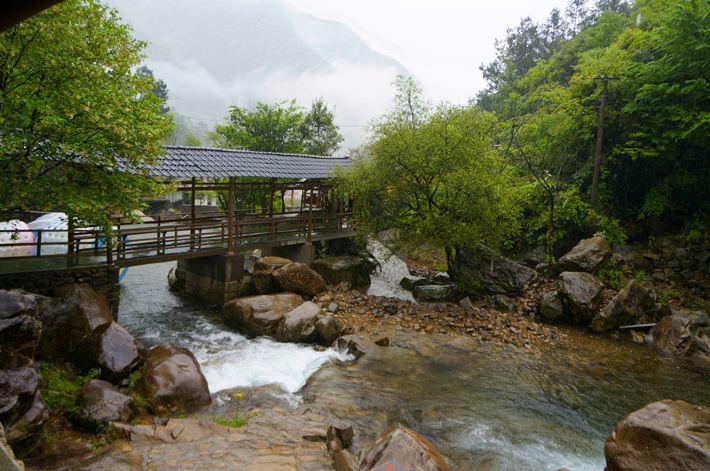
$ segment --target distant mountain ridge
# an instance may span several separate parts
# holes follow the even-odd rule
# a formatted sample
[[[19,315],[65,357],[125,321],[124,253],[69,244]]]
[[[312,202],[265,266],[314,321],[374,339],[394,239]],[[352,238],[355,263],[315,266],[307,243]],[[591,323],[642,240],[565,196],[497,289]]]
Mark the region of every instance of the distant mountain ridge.
[[[110,0],[110,4],[118,9],[124,19],[133,25],[138,36],[149,41],[148,55],[151,60],[182,64],[192,61],[202,66],[221,81],[230,81],[242,75],[258,72],[266,75],[276,72],[298,73],[330,70],[335,61],[374,66],[393,67],[402,72],[407,70],[394,59],[373,50],[358,36],[342,23],[320,19],[292,7],[281,0],[211,0],[199,3],[186,0]],[[159,23],[154,18],[162,18]]]

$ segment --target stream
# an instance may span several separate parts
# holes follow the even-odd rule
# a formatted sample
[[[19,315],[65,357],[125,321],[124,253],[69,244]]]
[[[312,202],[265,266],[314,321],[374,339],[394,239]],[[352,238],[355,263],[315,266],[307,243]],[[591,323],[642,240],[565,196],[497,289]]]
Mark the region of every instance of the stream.
[[[375,348],[356,362],[342,362],[343,355],[331,349],[320,351],[308,346],[273,342],[267,338],[249,339],[230,330],[220,321],[218,309],[179,297],[169,291],[166,279],[171,263],[131,268],[121,285],[120,323],[149,347],[166,342],[189,348],[200,363],[212,393],[229,388],[275,384],[294,400],[316,404],[355,426],[354,453],[362,453],[385,427],[399,423],[415,429],[432,440],[457,470],[480,470],[600,470],[604,468],[603,442],[621,417],[651,401],[668,398],[708,405],[710,400],[709,378],[674,360],[663,358],[644,347],[586,335],[576,330],[566,330],[575,348],[558,348],[542,355],[462,338],[422,334],[401,330],[386,333],[394,340],[390,348]],[[369,294],[409,297],[397,284],[406,267],[399,259],[391,258],[374,277]]]

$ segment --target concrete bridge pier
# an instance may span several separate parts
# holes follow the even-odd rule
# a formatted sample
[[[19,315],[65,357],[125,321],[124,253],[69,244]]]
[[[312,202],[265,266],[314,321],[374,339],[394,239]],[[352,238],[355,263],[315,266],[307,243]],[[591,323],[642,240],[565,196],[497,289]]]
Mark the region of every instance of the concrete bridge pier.
[[[309,242],[296,244],[261,248],[262,256],[275,256],[289,259],[291,261],[303,263],[309,265],[315,260],[315,248],[313,244]]]
[[[237,297],[245,274],[244,265],[244,256],[239,254],[227,255],[226,254],[184,259],[178,260],[177,265],[169,274],[169,281],[171,290],[195,297],[211,303],[221,305],[228,301]]]

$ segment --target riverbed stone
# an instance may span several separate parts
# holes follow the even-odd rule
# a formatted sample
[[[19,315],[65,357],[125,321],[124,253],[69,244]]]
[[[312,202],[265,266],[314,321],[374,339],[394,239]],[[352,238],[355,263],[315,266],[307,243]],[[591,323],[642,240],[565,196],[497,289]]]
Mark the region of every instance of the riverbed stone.
[[[546,322],[555,324],[564,322],[566,320],[565,311],[562,301],[558,292],[556,291],[550,291],[543,294],[540,299],[538,305],[538,311],[541,319]]]
[[[399,284],[405,289],[412,291],[418,286],[429,284],[430,282],[426,277],[420,276],[406,276],[401,279]]]
[[[351,288],[368,287],[371,282],[370,274],[374,269],[373,263],[362,257],[340,256],[335,257],[328,257],[317,259],[311,264],[311,268],[320,274],[329,285],[337,285],[344,282],[349,284]]]
[[[365,352],[360,345],[357,338],[352,335],[345,335],[337,338],[331,346],[337,351],[346,353],[352,356],[357,359],[365,355]]]
[[[40,358],[44,358],[56,361],[67,361],[82,356],[87,342],[94,342],[114,320],[105,296],[98,293],[89,285],[81,283],[66,286],[56,291],[58,298],[45,298],[39,307],[39,317],[42,323],[42,334],[37,354]]]
[[[224,307],[225,321],[242,332],[252,336],[276,336],[283,323],[285,315],[300,306],[304,302],[301,296],[294,293],[282,293],[278,294],[260,295],[237,299],[229,302]]]
[[[671,308],[671,315],[663,317],[651,331],[652,340],[654,347],[664,353],[691,360],[696,365],[710,370],[710,320],[706,312],[698,310],[691,310],[680,308]]]
[[[132,372],[141,367],[145,359],[146,353],[146,348],[126,330],[116,322],[112,322],[93,344],[88,352],[85,365],[89,367],[96,364],[101,370],[101,377],[112,382],[117,382],[126,377]]]
[[[309,343],[315,341],[318,335],[316,325],[318,322],[321,309],[319,305],[308,301],[285,314],[281,326],[278,328],[276,336],[279,340],[288,342]]]
[[[305,264],[296,262],[292,262],[272,271],[272,275],[275,280],[283,291],[287,291],[309,296],[314,296],[323,291],[326,285],[324,278],[318,273]]]
[[[693,470],[710,469],[710,409],[703,406],[689,404],[683,401],[664,400],[649,404],[641,409],[630,414],[617,423],[612,433],[605,442],[606,471],[629,471]]]
[[[559,292],[564,306],[570,313],[574,322],[585,325],[591,321],[596,314],[603,297],[603,283],[597,279],[594,275],[584,272],[562,272],[559,278]]]
[[[291,263],[291,260],[285,258],[273,256],[261,257],[256,263],[255,261],[252,275],[252,279],[255,289],[258,294],[269,294],[278,292],[280,289],[278,282],[273,278],[273,271]]]
[[[538,279],[538,275],[533,269],[502,256],[486,246],[480,244],[473,248],[463,247],[458,250],[449,266],[449,276],[466,287],[466,291],[480,291],[495,294],[516,294],[525,291]]]
[[[33,359],[40,339],[42,323],[37,319],[35,296],[18,290],[0,290],[0,367],[2,367],[3,360],[13,353],[18,353]]]
[[[32,359],[18,353],[12,353],[2,360],[3,366],[0,370],[0,421],[6,426],[7,441],[12,445],[32,437],[41,431],[42,427],[48,416],[48,410],[42,399],[39,388],[40,378],[36,365]]]
[[[325,316],[316,322],[316,327],[318,334],[318,342],[322,345],[329,346],[343,333],[343,327],[333,316]]]
[[[0,319],[5,319],[22,315],[26,315],[35,316],[37,307],[36,296],[21,290],[0,290]]]
[[[151,401],[156,411],[186,411],[210,404],[211,400],[208,385],[197,361],[192,353],[186,349],[168,344],[161,344],[151,349],[148,353],[145,365],[141,371],[141,378],[138,383],[137,388],[138,392]]]
[[[413,292],[414,297],[419,301],[434,302],[457,302],[461,295],[455,285],[448,284],[450,285],[423,285],[415,286]]]
[[[600,333],[608,331],[623,325],[628,325],[642,323],[648,320],[646,313],[653,308],[655,301],[655,293],[652,286],[647,286],[635,280],[631,280],[592,320],[589,326],[591,330]]]
[[[92,379],[82,387],[79,403],[79,411],[76,418],[77,423],[82,427],[90,431],[95,431],[111,422],[119,421],[124,422],[130,420],[132,414],[131,407],[133,401],[131,397],[120,392],[109,382],[97,379]]]
[[[612,248],[603,236],[595,236],[594,237],[582,240],[567,253],[560,258],[558,262],[558,268],[560,271],[581,272],[595,273],[612,257]]]
[[[427,471],[448,471],[449,467],[444,458],[432,443],[420,434],[410,429],[402,427],[398,427],[386,430],[372,447],[361,464],[360,471],[376,471],[390,469],[416,470]]]

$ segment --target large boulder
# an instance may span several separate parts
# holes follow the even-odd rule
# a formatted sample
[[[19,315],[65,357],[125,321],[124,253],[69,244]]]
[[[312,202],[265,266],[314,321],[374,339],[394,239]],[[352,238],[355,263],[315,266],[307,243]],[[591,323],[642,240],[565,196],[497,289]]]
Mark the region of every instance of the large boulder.
[[[455,285],[435,285],[423,285],[415,286],[413,290],[413,295],[418,301],[439,302],[457,302],[462,297]]]
[[[194,355],[189,350],[168,344],[161,344],[151,349],[148,353],[145,365],[141,372],[141,377],[137,385],[137,391],[149,400],[157,412],[168,411],[186,411],[210,404],[211,398],[207,382]]]
[[[0,367],[2,367],[3,359],[9,358],[11,354],[18,353],[33,358],[41,337],[41,323],[37,318],[37,296],[26,293],[19,290],[0,290]]]
[[[336,257],[329,257],[317,259],[311,264],[311,268],[321,275],[329,285],[337,285],[344,282],[349,284],[353,288],[369,286],[371,282],[370,273],[373,271],[374,267],[370,261],[361,257],[340,256]]]
[[[704,406],[692,405],[682,401],[663,400],[649,404],[641,409],[630,414],[617,423],[612,433],[606,441],[604,449],[607,464],[606,471],[654,471],[677,470],[706,470],[710,468],[710,409]]]
[[[591,238],[582,240],[566,254],[559,259],[558,264],[559,271],[585,272],[594,273],[604,265],[612,257],[612,249],[606,239],[600,236],[595,236]]]
[[[325,316],[318,321],[316,325],[316,329],[318,333],[318,341],[321,345],[328,346],[332,344],[343,332],[343,327],[336,319],[331,316]]]
[[[76,419],[79,425],[91,431],[95,431],[111,422],[126,422],[131,418],[132,412],[132,398],[120,392],[111,384],[103,380],[93,379],[85,384],[82,389],[79,404],[79,410]]]
[[[647,311],[652,309],[655,302],[655,293],[652,286],[647,286],[633,279],[593,318],[589,326],[593,331],[601,333],[625,325],[642,323],[648,320],[646,316]]]
[[[309,296],[314,296],[322,291],[326,285],[324,278],[318,273],[305,264],[296,262],[293,262],[274,270],[272,274],[273,278],[278,284],[283,291],[287,291]]]
[[[261,258],[255,262],[252,275],[252,280],[257,293],[260,294],[271,294],[279,291],[279,285],[273,277],[273,272],[282,267],[291,263],[291,260],[284,258],[271,256]]]
[[[262,295],[236,299],[225,304],[224,309],[225,321],[242,332],[252,336],[276,336],[286,314],[303,304],[303,299],[299,295],[292,293]]]
[[[475,248],[464,247],[457,250],[449,266],[449,276],[464,286],[470,286],[471,290],[479,290],[490,293],[499,294],[513,294],[523,292],[535,282],[538,276],[535,270],[502,256],[485,246],[480,244]]]
[[[449,468],[444,458],[430,441],[418,433],[408,428],[399,427],[388,430],[377,440],[361,463],[360,471],[374,471],[394,469],[426,471],[448,471]]]
[[[559,278],[559,292],[564,306],[570,313],[574,322],[587,325],[596,314],[603,297],[603,283],[591,274],[584,272],[562,272]]]
[[[315,341],[318,336],[317,326],[321,309],[319,305],[309,301],[302,304],[284,315],[283,321],[277,332],[276,336],[279,340],[289,342],[309,343]]]
[[[87,284],[73,284],[56,291],[60,298],[45,298],[39,308],[39,317],[42,323],[42,335],[37,353],[39,357],[57,361],[67,361],[75,358],[77,354],[81,356],[87,343],[95,341],[114,320],[105,297],[97,293]]]
[[[120,325],[113,321],[86,351],[81,363],[87,367],[97,366],[101,367],[101,377],[112,382],[116,382],[126,377],[133,371],[141,367],[145,359],[146,351],[145,347]]]
[[[670,316],[663,317],[651,331],[653,345],[662,352],[675,356],[687,358],[699,366],[710,369],[710,323],[707,313],[703,312],[677,308],[673,308]]]
[[[13,445],[31,437],[41,431],[43,424],[48,417],[48,410],[42,399],[39,389],[40,377],[35,364],[30,358],[19,354],[12,354],[7,358],[3,359],[3,369],[0,369],[0,422],[5,424],[8,442]]]
[[[562,301],[558,292],[556,291],[551,291],[543,294],[538,303],[538,312],[541,319],[546,322],[555,324],[564,322],[566,320],[565,311]]]

